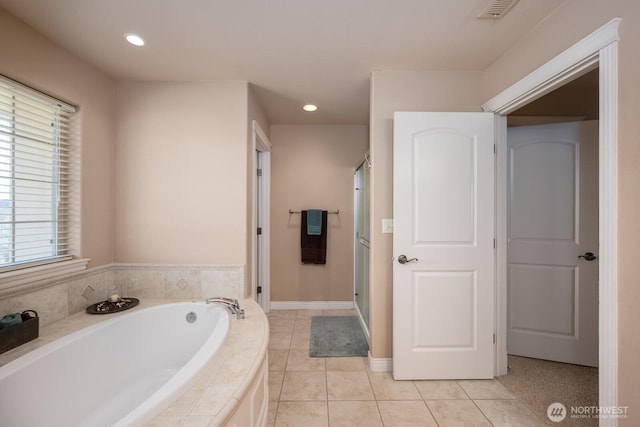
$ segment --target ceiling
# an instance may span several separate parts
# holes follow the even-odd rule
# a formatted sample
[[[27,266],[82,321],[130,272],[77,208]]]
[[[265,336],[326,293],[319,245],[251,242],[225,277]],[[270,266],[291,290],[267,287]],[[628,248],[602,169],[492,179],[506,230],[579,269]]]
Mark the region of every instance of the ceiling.
[[[57,43],[114,78],[183,81],[228,79],[249,81],[272,124],[367,124],[369,114],[369,77],[372,70],[483,70],[561,4],[565,0],[520,0],[500,21],[476,19],[489,0],[124,0],[0,0],[0,7],[18,17]],[[129,45],[122,35],[129,32],[139,33],[148,43],[140,48]],[[316,103],[320,109],[314,113],[304,113],[300,107],[305,103]]]

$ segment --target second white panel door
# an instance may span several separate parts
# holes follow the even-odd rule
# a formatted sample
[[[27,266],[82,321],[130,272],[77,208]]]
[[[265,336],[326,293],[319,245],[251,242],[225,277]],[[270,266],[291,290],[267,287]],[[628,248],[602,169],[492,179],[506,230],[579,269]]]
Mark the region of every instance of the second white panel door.
[[[507,352],[511,354],[597,367],[598,355],[598,284],[597,258],[590,259],[598,255],[598,121],[589,121],[536,126],[516,127],[508,129],[509,169],[508,192],[509,196],[508,255],[508,323]]]

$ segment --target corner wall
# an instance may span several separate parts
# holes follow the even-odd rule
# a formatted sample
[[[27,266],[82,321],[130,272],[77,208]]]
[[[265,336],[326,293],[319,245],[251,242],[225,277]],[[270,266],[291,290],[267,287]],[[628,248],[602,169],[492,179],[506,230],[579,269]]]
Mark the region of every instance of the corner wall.
[[[358,164],[364,160],[364,155],[368,148],[368,134],[366,126],[314,126],[310,125],[292,126],[279,126],[271,126],[272,160],[271,213],[271,301],[348,301],[353,302],[353,257],[354,227],[353,174]],[[289,208],[298,211],[313,208],[331,211],[340,210],[339,215],[328,214],[327,265],[307,265],[300,262],[300,214],[288,214]]]
[[[370,320],[369,325],[371,337],[370,351],[373,358],[390,358],[392,354],[392,271],[393,244],[392,234],[382,234],[382,219],[393,218],[393,193],[392,189],[393,177],[393,113],[397,111],[479,111],[482,103],[482,73],[473,71],[374,71],[371,78],[370,148],[372,165],[371,174],[371,217],[370,300]]]
[[[80,257],[91,259],[89,266],[94,267],[111,263],[114,255],[114,138],[113,81],[106,75],[56,45],[45,37],[0,8],[0,51],[2,55],[0,62],[0,73],[19,82],[79,107],[81,142],[81,240]]]
[[[116,247],[115,262],[135,263],[208,264],[246,264],[247,220],[247,122],[248,83],[239,81],[192,82],[186,83],[122,81],[116,85]]]

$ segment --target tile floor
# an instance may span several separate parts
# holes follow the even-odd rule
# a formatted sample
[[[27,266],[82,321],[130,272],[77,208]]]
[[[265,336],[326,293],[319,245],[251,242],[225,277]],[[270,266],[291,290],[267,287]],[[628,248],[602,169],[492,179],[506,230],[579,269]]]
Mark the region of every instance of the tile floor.
[[[509,426],[513,427],[540,426],[546,425],[532,413],[525,404],[519,401],[496,380],[456,381],[394,381],[390,372],[371,372],[366,358],[312,358],[308,357],[311,317],[317,315],[353,315],[353,310],[278,310],[268,314],[271,330],[269,348],[269,386],[270,398],[268,426],[282,427],[287,426],[304,427],[327,426],[333,427],[378,426],[394,427],[427,426]]]

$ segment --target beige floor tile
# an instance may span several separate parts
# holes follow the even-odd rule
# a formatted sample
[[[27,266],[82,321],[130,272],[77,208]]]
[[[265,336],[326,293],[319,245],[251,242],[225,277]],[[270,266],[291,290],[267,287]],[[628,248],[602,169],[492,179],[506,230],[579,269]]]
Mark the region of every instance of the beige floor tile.
[[[314,316],[322,316],[323,310],[319,309],[310,309],[308,310],[298,310],[297,312],[296,319],[300,320],[301,319],[309,319]]]
[[[286,367],[287,360],[289,352],[288,350],[270,349],[269,348],[268,353],[269,371],[273,371],[284,372]]]
[[[293,333],[290,347],[293,349],[300,349],[300,350],[304,349],[308,351],[310,347],[310,333],[309,332],[305,333]]]
[[[269,397],[270,401],[278,401],[280,398],[283,382],[284,376],[284,372],[269,372],[268,377],[269,393]]]
[[[295,318],[273,318],[269,320],[269,327],[271,333],[285,333],[292,334],[295,322]]]
[[[292,334],[288,333],[277,333],[271,332],[270,335],[268,346],[269,349],[282,349],[287,350],[291,347],[291,342]]]
[[[428,400],[426,403],[436,421],[440,427],[457,427],[462,426],[485,427],[491,427],[491,425],[482,413],[471,400]]]
[[[282,390],[280,396],[280,401],[323,401],[327,399],[326,377],[325,372],[285,372]]]
[[[311,320],[310,316],[309,318],[297,318],[294,325],[293,333],[296,334],[310,334]]]
[[[269,403],[267,417],[267,427],[273,427],[275,422],[276,414],[279,402],[275,401],[270,401]]]
[[[498,381],[494,379],[489,380],[470,380],[458,381],[458,383],[470,398],[474,400],[481,399],[503,400],[506,399],[516,399],[516,397],[511,393]]]
[[[413,381],[416,387],[424,400],[455,399],[459,400],[470,399],[460,386],[457,381],[440,381],[432,380],[430,381]]]
[[[328,397],[329,400],[374,400],[374,396],[366,371],[346,371],[338,372],[336,371],[326,372]]]
[[[420,400],[422,399],[416,387],[412,381],[395,381],[390,372],[369,372],[368,374],[372,385],[376,400]]]
[[[383,426],[381,418],[375,401],[328,401],[329,417],[329,423],[331,427],[348,427],[363,426],[370,427]]]
[[[433,417],[429,411],[423,400],[418,401],[378,401],[378,407],[385,427],[438,427]]]
[[[326,359],[326,371],[350,371],[367,370],[367,358],[359,357],[331,357]]]
[[[309,351],[306,349],[303,350],[293,349],[289,351],[289,355],[285,371],[325,371],[325,358],[313,358],[309,357]]]
[[[541,427],[545,425],[541,420],[537,418],[525,404],[516,400],[477,400],[476,404],[493,425],[495,427],[508,427],[512,426],[525,427]]]
[[[328,426],[328,411],[326,402],[280,402],[278,408],[274,425],[276,427],[324,427]]]
[[[271,310],[266,316],[270,319],[268,320],[275,319],[294,319],[296,318],[297,310]]]

